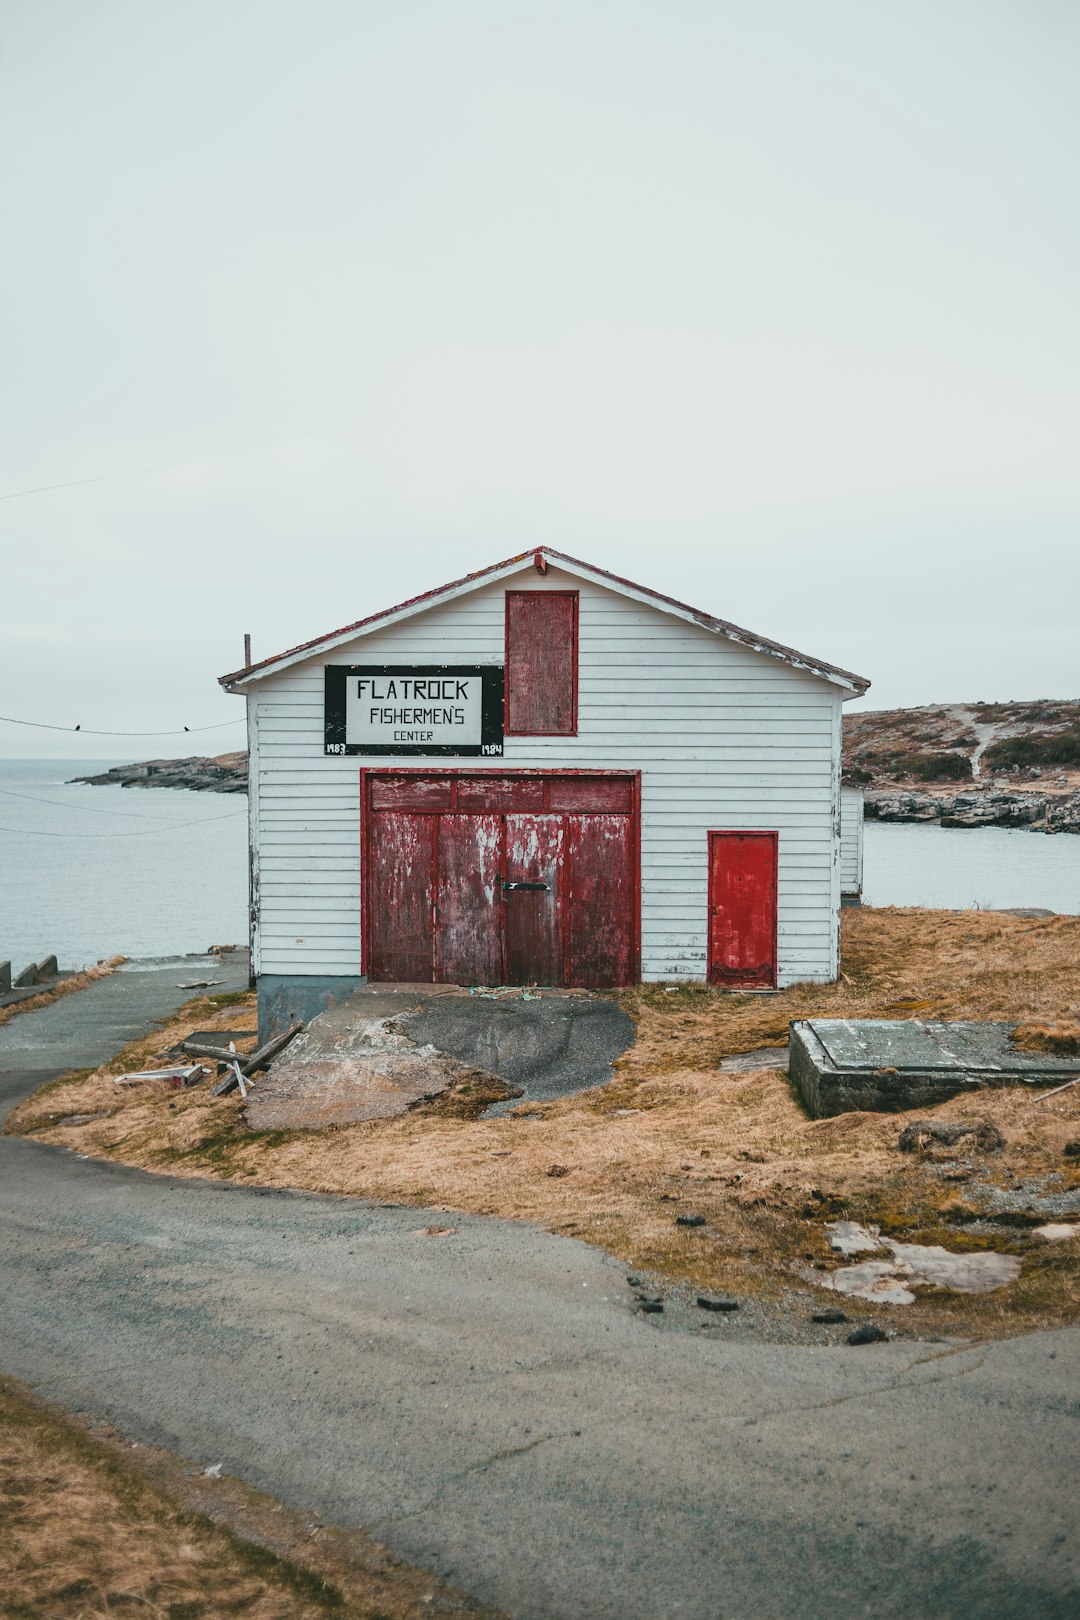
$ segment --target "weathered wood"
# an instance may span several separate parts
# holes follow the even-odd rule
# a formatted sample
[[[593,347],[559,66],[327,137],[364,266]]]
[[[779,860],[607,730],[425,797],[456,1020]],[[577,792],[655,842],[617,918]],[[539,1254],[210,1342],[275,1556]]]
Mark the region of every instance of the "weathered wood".
[[[544,807],[513,803],[512,772],[563,768],[643,772],[641,834],[641,972],[645,980],[703,980],[707,973],[707,834],[711,829],[776,829],[779,834],[778,984],[835,978],[839,878],[835,829],[841,688],[814,676],[610,590],[551,565],[547,576],[525,575],[531,590],[578,588],[580,600],[580,676],[578,734],[553,745],[550,737],[508,736],[503,758],[490,764],[490,789],[481,782],[465,809],[489,812]],[[247,690],[258,733],[257,783],[252,799],[260,861],[259,971],[264,974],[357,976],[362,970],[357,898],[361,882],[359,772],[352,758],[323,757],[323,671],[321,658],[312,657]],[[341,662],[505,662],[505,589],[520,581],[498,581],[435,604],[412,620],[344,642],[332,655]]]
[[[179,1048],[186,1054],[194,1056],[211,1058],[228,1063],[238,1054],[232,1051],[201,1042],[189,1041],[182,1041]]]
[[[244,1079],[250,1078],[258,1070],[267,1066],[304,1027],[303,1022],[296,1022],[245,1058],[237,1054],[223,1054],[229,1065],[229,1070],[221,1081],[210,1092],[215,1097],[227,1095]],[[241,1084],[241,1090],[246,1094]]]
[[[573,736],[577,728],[577,632],[578,592],[530,591],[506,591],[506,729],[509,734]]]
[[[201,1065],[167,1067],[160,1070],[130,1072],[114,1078],[116,1085],[128,1085],[154,1082],[167,1083],[176,1087],[185,1087],[196,1084],[205,1072]]]
[[[240,1067],[246,1077],[267,1066],[271,1060],[281,1052],[304,1028],[303,1021],[296,1021],[284,1031],[273,1037],[249,1056],[240,1058]]]

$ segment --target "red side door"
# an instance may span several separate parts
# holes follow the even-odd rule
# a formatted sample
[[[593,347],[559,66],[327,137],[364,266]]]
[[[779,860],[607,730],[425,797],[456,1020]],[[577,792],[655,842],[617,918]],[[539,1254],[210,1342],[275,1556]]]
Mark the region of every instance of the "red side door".
[[[776,986],[777,956],[777,871],[778,835],[774,832],[731,832],[709,833],[709,981],[714,984],[748,988]]]

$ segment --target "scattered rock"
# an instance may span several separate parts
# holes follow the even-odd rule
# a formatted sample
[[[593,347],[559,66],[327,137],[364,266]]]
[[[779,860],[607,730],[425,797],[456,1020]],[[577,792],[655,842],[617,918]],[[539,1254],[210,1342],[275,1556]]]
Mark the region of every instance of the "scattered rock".
[[[866,1228],[856,1222],[843,1220],[830,1223],[826,1226],[830,1247],[839,1254],[849,1256],[864,1252],[879,1252],[884,1246],[880,1240],[877,1227]]]
[[[705,1217],[699,1214],[677,1215],[675,1224],[686,1227],[703,1227],[706,1223]]]
[[[696,1302],[698,1307],[706,1311],[727,1313],[739,1310],[739,1301],[728,1297],[718,1297],[698,1296]]]
[[[642,1313],[647,1314],[657,1314],[664,1312],[664,1305],[662,1300],[658,1299],[644,1299],[639,1301],[639,1308]]]
[[[916,1295],[899,1280],[902,1274],[899,1268],[888,1261],[865,1261],[827,1275],[811,1273],[811,1280],[826,1288],[853,1297],[865,1299],[875,1303],[902,1305],[913,1303]]]
[[[628,1285],[632,1288],[639,1288],[642,1282],[641,1278],[635,1275],[628,1275],[626,1280]]]
[[[809,1269],[805,1275],[818,1285],[847,1295],[886,1304],[910,1304],[916,1299],[911,1286],[923,1284],[965,1293],[991,1292],[1014,1281],[1022,1270],[1019,1258],[990,1251],[958,1255],[939,1246],[905,1244],[878,1236],[876,1228],[865,1229],[854,1223],[835,1223],[846,1230],[833,1245],[846,1255],[867,1249],[891,1251],[891,1260],[865,1261],[825,1275]]]
[[[874,1324],[867,1323],[857,1328],[851,1333],[847,1335],[847,1343],[854,1346],[887,1341],[888,1333]]]
[[[1006,1144],[1004,1136],[991,1121],[983,1119],[965,1122],[954,1122],[926,1119],[913,1122],[903,1129],[898,1140],[898,1146],[901,1152],[922,1152],[938,1143],[951,1146],[966,1138],[971,1138],[967,1145],[979,1151],[989,1153],[1002,1151]]]
[[[847,1314],[839,1308],[829,1308],[813,1313],[811,1317],[812,1322],[819,1324],[834,1324],[845,1323],[850,1320]]]
[[[570,1174],[570,1167],[556,1163],[549,1166],[546,1172],[547,1176],[553,1178],[561,1178]]]
[[[1063,1155],[1068,1158],[1080,1158],[1080,1139],[1067,1142],[1063,1148]]]
[[[1033,1234],[1048,1242],[1055,1242],[1066,1241],[1075,1237],[1080,1231],[1080,1224],[1058,1223],[1047,1223],[1033,1229]]]

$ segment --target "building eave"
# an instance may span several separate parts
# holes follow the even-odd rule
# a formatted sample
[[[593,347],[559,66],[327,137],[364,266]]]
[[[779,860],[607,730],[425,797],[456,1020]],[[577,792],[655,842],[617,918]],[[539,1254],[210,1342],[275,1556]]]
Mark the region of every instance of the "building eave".
[[[548,547],[538,547],[421,594],[402,603],[219,678],[226,691],[241,692],[253,683],[366,635],[523,570],[542,559],[561,570],[668,613],[755,652],[777,659],[794,668],[847,690],[848,696],[860,696],[869,688],[870,681],[854,673],[826,663],[664,595]]]

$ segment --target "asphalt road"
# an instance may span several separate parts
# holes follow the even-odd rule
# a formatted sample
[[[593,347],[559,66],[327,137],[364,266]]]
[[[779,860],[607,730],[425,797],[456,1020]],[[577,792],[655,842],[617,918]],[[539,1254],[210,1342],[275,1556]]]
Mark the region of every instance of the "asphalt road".
[[[835,1620],[836,1615],[966,1620],[1070,1620],[1080,1607],[1075,1479],[1080,1329],[962,1348],[897,1342],[856,1348],[729,1344],[694,1330],[693,1319],[636,1315],[624,1268],[587,1246],[514,1223],[150,1176],[18,1139],[0,1139],[0,1368],[69,1408],[101,1415],[129,1435],[235,1474],[330,1523],[362,1527],[407,1559],[434,1569],[521,1620]]]

